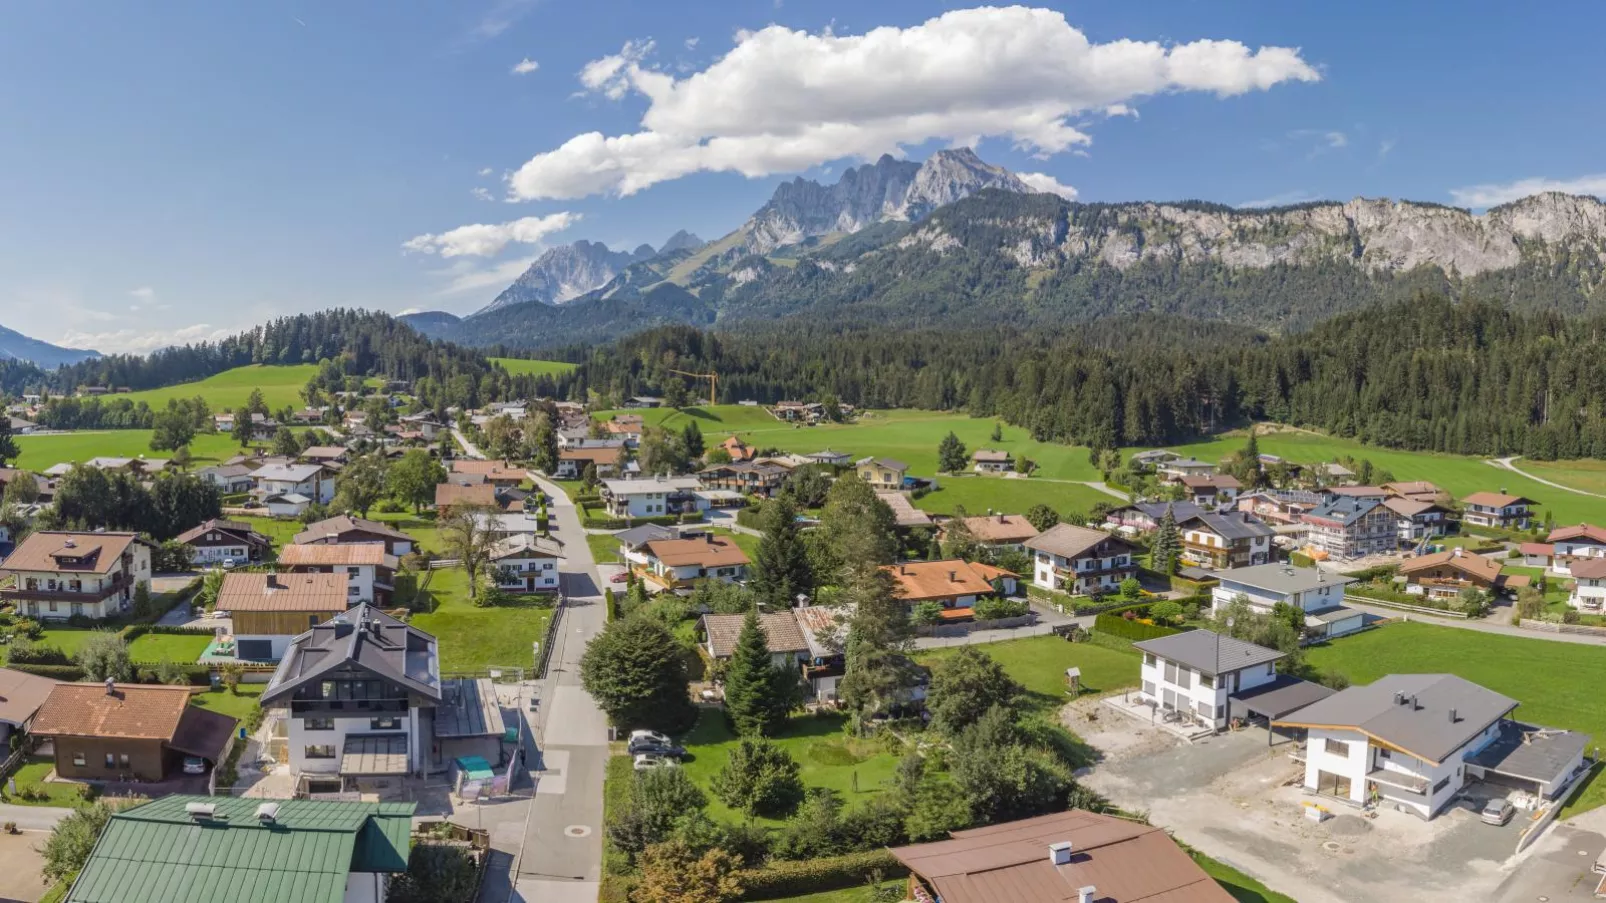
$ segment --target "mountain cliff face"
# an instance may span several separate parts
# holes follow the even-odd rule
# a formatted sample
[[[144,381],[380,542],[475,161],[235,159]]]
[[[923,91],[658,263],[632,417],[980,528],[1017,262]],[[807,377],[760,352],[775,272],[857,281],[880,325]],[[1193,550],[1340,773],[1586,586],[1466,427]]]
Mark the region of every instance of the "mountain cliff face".
[[[476,312],[475,316],[510,306],[533,301],[549,304],[561,304],[604,285],[626,267],[655,253],[649,245],[643,245],[632,252],[614,251],[601,242],[580,241],[552,248],[545,252],[516,280],[487,306]]]
[[[99,352],[90,350],[69,349],[28,337],[4,327],[0,327],[0,360],[18,360],[30,362],[44,369],[53,369],[65,364],[74,364],[92,358],[100,357]]]
[[[855,232],[880,221],[918,221],[934,209],[990,187],[1027,194],[1033,190],[1007,170],[982,162],[970,148],[938,151],[921,164],[882,156],[877,162],[846,170],[837,183],[827,186],[799,178],[779,186],[769,202],[744,225],[743,251],[760,254],[813,237],[832,233]]]
[[[705,242],[696,235],[685,230],[678,230],[656,251],[660,255],[665,255],[680,251],[693,251],[703,246]]]

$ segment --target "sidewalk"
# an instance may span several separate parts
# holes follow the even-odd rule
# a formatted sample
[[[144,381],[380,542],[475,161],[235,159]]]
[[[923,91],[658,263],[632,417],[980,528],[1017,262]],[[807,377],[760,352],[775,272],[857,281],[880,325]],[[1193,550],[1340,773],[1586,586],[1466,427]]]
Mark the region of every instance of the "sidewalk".
[[[0,823],[15,822],[20,830],[49,831],[74,810],[67,808],[30,806],[9,804],[0,804]]]

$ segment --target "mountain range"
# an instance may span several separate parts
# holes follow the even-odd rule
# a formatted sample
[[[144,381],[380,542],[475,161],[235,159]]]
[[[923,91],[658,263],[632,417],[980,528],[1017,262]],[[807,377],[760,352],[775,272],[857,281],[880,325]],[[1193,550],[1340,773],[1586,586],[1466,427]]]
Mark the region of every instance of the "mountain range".
[[[0,360],[17,360],[26,361],[45,369],[53,369],[64,364],[73,364],[100,356],[99,352],[89,350],[69,349],[28,337],[0,325]]]
[[[690,232],[679,230],[657,250],[645,243],[632,251],[614,251],[602,243],[583,240],[549,249],[534,261],[529,268],[487,306],[476,312],[476,316],[507,307],[530,302],[561,304],[604,286],[627,266],[666,254],[697,249],[704,243]]]
[[[602,284],[554,305],[509,301],[445,326],[413,318],[415,328],[469,345],[503,344],[534,348],[603,341],[666,322],[735,328],[790,317],[829,318],[830,322],[942,326],[1007,323],[1055,327],[1121,313],[1154,312],[1243,324],[1273,332],[1304,329],[1334,314],[1432,289],[1454,297],[1478,296],[1520,307],[1578,314],[1606,308],[1606,205],[1594,198],[1546,192],[1480,214],[1430,203],[1361,198],[1266,209],[1240,209],[1202,202],[1077,203],[1032,190],[1022,179],[962,149],[937,152],[920,165],[887,157],[847,171],[833,186],[796,178],[779,186],[769,202],[732,233],[710,244],[645,255],[640,248]]]

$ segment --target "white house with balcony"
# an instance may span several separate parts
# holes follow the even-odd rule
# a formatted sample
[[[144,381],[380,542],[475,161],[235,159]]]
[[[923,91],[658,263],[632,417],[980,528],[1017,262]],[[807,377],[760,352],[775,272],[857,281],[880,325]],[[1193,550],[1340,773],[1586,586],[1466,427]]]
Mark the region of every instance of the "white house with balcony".
[[[1242,595],[1255,612],[1270,613],[1279,602],[1305,611],[1307,633],[1323,637],[1333,637],[1361,629],[1364,625],[1364,614],[1344,606],[1345,587],[1356,579],[1315,568],[1303,568],[1284,563],[1272,563],[1252,567],[1236,568],[1218,572],[1219,584],[1212,589],[1212,612],[1216,613]]]
[[[1075,594],[1113,593],[1125,579],[1136,575],[1135,545],[1099,530],[1062,523],[1024,542],[1024,546],[1033,556],[1033,583],[1041,588]]]
[[[1573,587],[1568,600],[1573,607],[1588,612],[1601,612],[1606,606],[1606,557],[1572,561],[1570,568],[1571,575],[1574,579]]]
[[[1350,687],[1274,721],[1275,726],[1307,730],[1305,790],[1350,804],[1391,807],[1429,820],[1439,814],[1466,785],[1476,779],[1529,792],[1546,800],[1556,800],[1583,768],[1584,735],[1526,724],[1509,718],[1518,702],[1448,673],[1389,675],[1368,685]]]
[[[1228,726],[1230,696],[1276,682],[1275,662],[1285,656],[1282,652],[1204,630],[1193,630],[1135,643],[1134,647],[1143,653],[1141,672],[1141,699],[1165,713],[1173,713],[1183,721],[1219,730]]]
[[[320,504],[328,504],[333,498],[335,491],[335,482],[331,473],[321,464],[284,463],[268,465],[258,469],[252,475],[254,486],[252,493],[261,499],[279,497],[300,496]]]
[[[0,567],[0,578],[12,578],[0,588],[0,603],[11,603],[17,613],[36,619],[66,619],[76,615],[93,619],[112,617],[129,609],[141,584],[148,588],[152,574],[150,544],[131,532],[87,532],[41,531],[28,535]]]
[[[699,507],[694,493],[703,487],[696,477],[658,477],[646,479],[603,480],[601,494],[611,518],[657,517],[681,513],[690,505],[694,511]]]
[[[513,592],[531,593],[538,592],[557,592],[560,587],[560,568],[564,558],[559,544],[552,540],[521,533],[507,536],[494,544],[488,556],[496,584],[499,588]]]
[[[1553,573],[1565,576],[1575,575],[1573,568],[1575,564],[1593,561],[1606,560],[1606,529],[1589,524],[1580,524],[1554,529],[1546,539],[1552,547],[1550,567]]]

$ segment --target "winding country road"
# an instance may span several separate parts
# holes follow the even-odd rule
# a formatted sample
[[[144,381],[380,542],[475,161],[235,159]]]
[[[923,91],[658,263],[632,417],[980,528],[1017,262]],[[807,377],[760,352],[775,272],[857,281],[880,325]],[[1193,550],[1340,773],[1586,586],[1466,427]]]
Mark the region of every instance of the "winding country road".
[[[1526,478],[1550,487],[1573,493],[1591,497],[1606,499],[1606,495],[1592,492],[1568,486],[1534,475],[1515,466],[1513,462],[1522,456],[1518,455],[1485,461],[1490,465],[1509,470]]]

